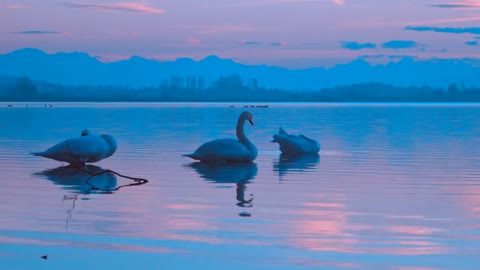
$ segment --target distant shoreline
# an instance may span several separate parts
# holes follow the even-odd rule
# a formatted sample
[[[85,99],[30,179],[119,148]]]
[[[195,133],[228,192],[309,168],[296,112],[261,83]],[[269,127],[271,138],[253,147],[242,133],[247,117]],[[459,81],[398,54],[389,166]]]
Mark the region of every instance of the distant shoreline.
[[[188,107],[210,107],[208,106],[238,109],[268,109],[274,107],[291,107],[300,106],[327,107],[336,106],[340,107],[345,106],[357,106],[359,107],[368,106],[425,106],[429,107],[436,106],[480,106],[480,102],[476,101],[472,102],[463,101],[459,102],[455,101],[427,102],[416,102],[412,101],[406,102],[322,102],[179,102],[163,101],[159,102],[145,101],[138,102],[134,101],[124,101],[120,102],[114,101],[69,101],[65,102],[61,101],[48,102],[38,101],[18,101],[12,102],[4,101],[0,101],[0,108],[43,108],[66,107],[92,107],[96,106],[105,107]]]
[[[340,86],[315,90],[291,90],[267,88],[259,86],[257,81],[246,83],[237,74],[220,78],[209,86],[194,84],[179,83],[172,79],[172,83],[167,82],[157,87],[133,88],[117,86],[64,86],[35,81],[26,77],[12,78],[4,78],[0,88],[0,102],[42,102],[46,103],[57,102],[156,102],[169,103],[173,102],[194,103],[216,102],[231,103],[280,103],[285,102],[308,103],[378,103],[393,102],[397,103],[424,102],[434,103],[453,102],[480,102],[480,88],[472,86],[467,86],[463,83],[459,84],[453,83],[446,88],[434,88],[426,86],[399,87],[392,85],[373,82]]]

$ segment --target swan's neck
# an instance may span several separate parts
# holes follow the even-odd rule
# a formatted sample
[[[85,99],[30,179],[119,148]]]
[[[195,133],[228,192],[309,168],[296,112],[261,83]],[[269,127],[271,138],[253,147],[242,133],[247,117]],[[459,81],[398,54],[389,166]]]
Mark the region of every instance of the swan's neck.
[[[244,127],[246,119],[244,118],[239,118],[236,129],[236,134],[239,141],[240,142],[244,145],[253,153],[257,151],[255,146],[254,145],[247,137],[244,130]]]
[[[243,118],[239,118],[237,123],[236,130],[236,134],[238,139],[242,144],[246,145],[251,143],[245,134],[244,129],[244,125],[246,120],[242,117]]]

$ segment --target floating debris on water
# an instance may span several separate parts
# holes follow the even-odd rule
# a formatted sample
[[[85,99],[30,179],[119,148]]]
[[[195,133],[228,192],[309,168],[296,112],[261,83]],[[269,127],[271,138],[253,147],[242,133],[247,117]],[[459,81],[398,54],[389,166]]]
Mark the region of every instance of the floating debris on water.
[[[251,108],[269,108],[269,105],[245,105],[242,107],[246,108],[250,107]],[[233,107],[232,105],[231,107]]]

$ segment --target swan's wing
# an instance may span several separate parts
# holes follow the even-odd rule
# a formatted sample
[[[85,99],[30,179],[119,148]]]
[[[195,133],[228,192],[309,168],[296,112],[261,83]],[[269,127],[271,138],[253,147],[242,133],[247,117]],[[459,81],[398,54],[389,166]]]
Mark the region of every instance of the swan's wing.
[[[282,153],[291,154],[295,154],[310,153],[315,152],[319,150],[318,143],[314,140],[309,138],[302,135],[298,136],[294,135],[274,135],[274,141],[279,143]]]
[[[302,134],[300,134],[299,137],[300,137],[311,143],[317,143],[317,141],[306,136]]]
[[[248,153],[248,149],[241,143],[237,140],[233,139],[218,139],[211,141],[204,144],[197,149],[197,152],[213,152],[234,153]]]
[[[109,149],[108,145],[102,137],[96,136],[89,135],[89,136],[78,137],[67,140],[68,147],[70,152],[74,155],[78,157],[80,161],[85,162],[95,162],[103,159],[106,155]]]
[[[236,159],[249,158],[251,154],[245,146],[237,140],[231,139],[218,139],[205,143],[198,148],[194,153],[204,159],[227,159],[231,158]]]
[[[272,137],[274,138],[273,142],[276,142],[280,144],[292,143],[297,144],[302,143],[303,139],[302,141],[298,136],[294,135],[280,134],[276,134]]]
[[[312,152],[318,152],[320,149],[320,143],[317,141],[306,136],[302,134],[298,136],[302,138],[311,144],[312,146],[311,148]]]
[[[61,142],[56,144],[44,151],[40,152],[34,152],[30,154],[37,156],[40,156],[53,159],[58,161],[62,161],[72,163],[79,162],[75,158],[71,153],[67,145],[67,140]]]
[[[62,161],[70,163],[78,163],[95,162],[100,160],[104,158],[109,148],[106,142],[101,138],[97,136],[87,135],[68,139],[56,144],[49,148],[45,151],[41,152],[36,152],[32,153],[33,155],[47,157],[58,161]]]

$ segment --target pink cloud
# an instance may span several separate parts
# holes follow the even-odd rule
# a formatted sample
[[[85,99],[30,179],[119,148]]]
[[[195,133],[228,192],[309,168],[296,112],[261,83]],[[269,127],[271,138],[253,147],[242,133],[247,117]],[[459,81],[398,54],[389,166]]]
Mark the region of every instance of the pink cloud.
[[[261,1],[255,0],[257,1],[246,1],[240,4],[236,4],[236,6],[259,5],[257,4],[294,4],[323,3],[332,3],[338,5],[343,5],[345,4],[345,0],[265,0]]]
[[[199,29],[198,33],[203,34],[221,34],[225,33],[242,32],[250,32],[257,31],[260,29],[253,27],[244,26],[236,25],[210,25],[203,27],[199,28]]]
[[[78,8],[91,9],[103,11],[123,11],[130,12],[147,13],[151,14],[160,13],[164,13],[165,11],[161,9],[152,7],[145,3],[141,2],[125,2],[106,4],[89,3],[81,2],[74,3],[65,3],[65,5],[71,8]]]
[[[201,40],[197,38],[190,38],[186,40],[186,43],[189,44],[193,45],[200,44],[201,42]]]
[[[7,4],[6,7],[8,9],[22,9],[27,8],[26,6],[18,4]]]
[[[442,24],[459,23],[480,21],[480,16],[465,17],[452,18],[448,18],[428,20],[410,20],[406,21],[402,20],[392,20],[378,19],[376,18],[372,20],[368,20],[360,22],[348,22],[340,24],[338,26],[353,29],[379,27],[383,28],[386,27],[403,27],[406,25],[423,25]]]

